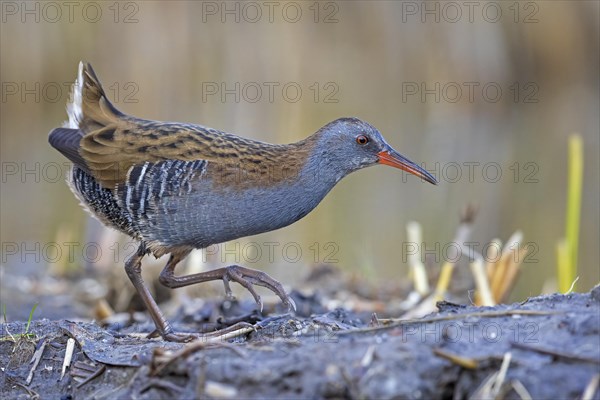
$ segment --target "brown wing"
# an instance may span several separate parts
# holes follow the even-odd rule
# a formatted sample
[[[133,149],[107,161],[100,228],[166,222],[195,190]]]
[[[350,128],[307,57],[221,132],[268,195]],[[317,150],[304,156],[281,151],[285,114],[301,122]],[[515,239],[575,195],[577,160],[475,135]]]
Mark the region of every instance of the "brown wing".
[[[74,85],[74,104],[69,106],[70,128],[58,128],[50,133],[50,142],[70,159],[90,173],[106,188],[113,189],[118,185],[126,182],[128,174],[132,166],[171,160],[193,161],[204,160],[224,168],[231,166],[242,169],[249,174],[264,175],[284,164],[297,169],[304,163],[311,146],[291,145],[274,145],[246,139],[210,128],[197,125],[144,120],[125,115],[115,108],[108,99],[91,65],[81,63],[79,78],[81,83]],[[75,94],[80,89],[79,97]],[[81,102],[78,108],[77,99]],[[295,151],[289,151],[293,146]]]
[[[224,144],[225,140],[218,136],[226,134],[215,131],[211,134],[207,131],[202,131],[200,127],[194,127],[173,123],[163,123],[126,118],[87,134],[81,139],[79,152],[93,175],[106,187],[113,188],[116,184],[125,182],[128,172],[133,165],[140,165],[146,162],[152,163],[169,160],[195,161],[193,160],[220,161],[227,148]],[[235,153],[232,145],[231,152]]]
[[[69,127],[58,128],[52,131],[49,138],[50,143],[77,165],[93,175],[104,187],[112,189],[119,183],[124,183],[128,172],[133,165],[158,162],[165,160],[182,160],[186,161],[215,158],[210,151],[211,142],[218,141],[218,135],[227,135],[208,128],[183,124],[148,121],[135,118],[123,114],[110,103],[95,72],[90,64],[82,62],[79,67],[78,79],[73,86],[72,101],[68,104],[69,120]]]
[[[283,145],[274,145],[250,140],[202,126],[141,120],[126,116],[116,123],[86,134],[80,141],[79,153],[92,174],[104,187],[111,188],[126,181],[128,172],[132,166],[171,160],[192,161],[203,160],[208,162],[209,170],[216,171],[213,179],[222,180],[227,184],[235,184],[242,187],[275,184],[282,180],[293,179],[303,166],[314,143]]]

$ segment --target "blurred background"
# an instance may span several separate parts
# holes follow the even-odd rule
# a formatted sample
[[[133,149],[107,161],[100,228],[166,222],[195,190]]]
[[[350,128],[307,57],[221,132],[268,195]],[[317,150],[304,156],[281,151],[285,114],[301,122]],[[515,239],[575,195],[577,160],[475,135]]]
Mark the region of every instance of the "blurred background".
[[[82,210],[64,182],[69,162],[47,144],[47,133],[66,119],[65,104],[80,60],[91,61],[111,101],[123,112],[144,118],[198,123],[263,141],[281,143],[301,140],[338,116],[357,116],[376,126],[396,149],[434,174],[441,183],[435,187],[391,168],[375,167],[355,173],[341,182],[312,214],[288,228],[223,245],[193,256],[196,263],[215,266],[237,263],[265,270],[290,287],[315,264],[334,264],[373,284],[407,278],[407,222],[420,222],[428,267],[439,268],[458,227],[460,210],[468,203],[480,207],[470,239],[479,253],[495,237],[504,242],[518,229],[523,233],[522,246],[530,249],[511,299],[517,300],[556,289],[556,245],[565,234],[568,134],[581,133],[584,145],[584,177],[579,248],[578,291],[588,290],[600,281],[599,250],[599,2],[477,2],[359,1],[347,2],[197,2],[193,1],[57,2],[3,2],[0,45],[2,93],[0,127],[2,178],[1,184],[2,300],[9,314],[24,318],[8,288],[23,286],[25,310],[50,288],[48,277],[73,274],[79,277],[74,289],[89,292],[82,280],[90,269],[122,274],[123,257],[134,250],[120,234],[109,234]]]

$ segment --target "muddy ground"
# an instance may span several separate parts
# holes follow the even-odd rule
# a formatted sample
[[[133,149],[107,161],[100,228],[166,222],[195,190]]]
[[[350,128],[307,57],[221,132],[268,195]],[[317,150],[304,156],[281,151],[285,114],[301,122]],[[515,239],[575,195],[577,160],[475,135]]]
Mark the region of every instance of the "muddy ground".
[[[522,303],[492,307],[463,306],[445,302],[437,304],[439,311],[415,320],[381,319],[371,313],[356,313],[341,308],[329,310],[318,297],[292,292],[299,309],[296,314],[278,314],[275,308],[265,317],[251,312],[252,303],[203,302],[201,307],[182,306],[174,320],[176,329],[182,331],[212,330],[244,319],[246,325],[226,338],[201,339],[190,344],[166,343],[159,339],[148,339],[139,333],[152,331],[153,325],[146,320],[115,320],[105,327],[89,322],[34,320],[25,337],[26,321],[2,324],[0,347],[0,386],[3,399],[45,398],[66,399],[247,398],[367,398],[456,399],[471,398],[600,399],[597,387],[600,376],[600,286],[591,292],[583,294],[550,295],[531,298]],[[67,343],[71,337],[75,344],[71,364],[60,379]]]

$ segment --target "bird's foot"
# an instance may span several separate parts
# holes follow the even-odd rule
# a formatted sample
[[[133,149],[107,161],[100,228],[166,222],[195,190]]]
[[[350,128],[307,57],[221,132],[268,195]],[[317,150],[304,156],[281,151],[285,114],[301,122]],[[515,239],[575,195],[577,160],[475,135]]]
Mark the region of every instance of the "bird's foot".
[[[258,306],[259,311],[262,312],[263,308],[262,299],[255,290],[253,285],[263,286],[276,294],[287,307],[289,311],[296,311],[296,306],[293,300],[285,291],[282,285],[277,281],[264,272],[243,267],[236,265],[232,265],[223,269],[222,279],[225,287],[226,296],[233,299],[233,295],[229,283],[231,281],[236,282],[245,288],[250,292]]]
[[[184,343],[192,341],[198,338],[200,334],[188,333],[177,333],[173,331],[167,332],[161,332],[156,328],[154,331],[147,335],[147,339],[155,338],[161,336],[163,340],[173,342]]]

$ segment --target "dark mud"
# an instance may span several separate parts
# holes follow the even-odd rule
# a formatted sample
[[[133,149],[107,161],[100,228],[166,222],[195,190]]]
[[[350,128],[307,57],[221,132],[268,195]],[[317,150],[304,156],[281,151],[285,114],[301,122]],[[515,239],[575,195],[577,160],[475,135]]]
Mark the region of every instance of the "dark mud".
[[[2,397],[7,399],[50,398],[98,399],[217,398],[401,398],[428,399],[499,398],[572,399],[585,397],[600,399],[600,393],[593,387],[600,377],[600,290],[598,286],[591,293],[539,296],[522,303],[485,308],[438,303],[439,312],[418,320],[402,321],[376,319],[371,313],[355,313],[342,309],[329,311],[315,298],[293,294],[300,310],[296,315],[284,314],[261,317],[255,314],[245,315],[254,328],[238,330],[234,337],[203,340],[184,345],[143,338],[138,332],[151,332],[150,322],[114,323],[103,328],[93,323],[40,320],[31,322],[28,338],[24,336],[26,322],[4,323],[0,345],[0,385]],[[185,331],[209,330],[235,321],[206,322],[205,314],[243,315],[252,305],[214,303],[211,307],[185,307],[175,319],[176,330]],[[61,380],[61,371],[68,338],[76,340],[71,365]],[[37,349],[41,356],[36,367],[31,362]],[[27,378],[33,368],[33,375],[28,385]]]

